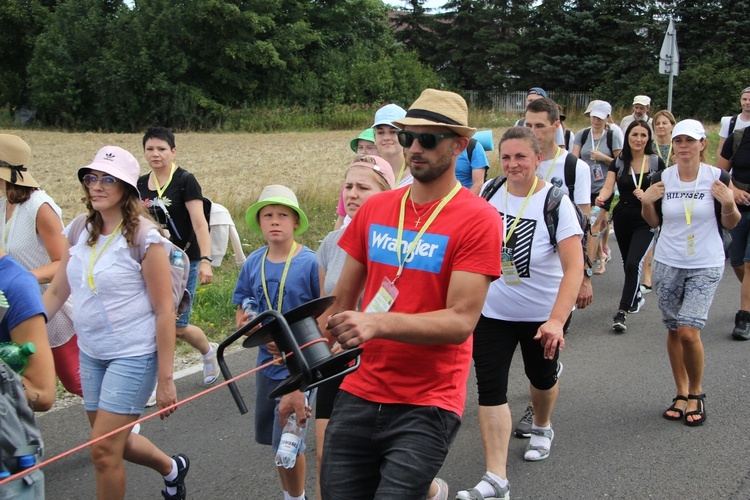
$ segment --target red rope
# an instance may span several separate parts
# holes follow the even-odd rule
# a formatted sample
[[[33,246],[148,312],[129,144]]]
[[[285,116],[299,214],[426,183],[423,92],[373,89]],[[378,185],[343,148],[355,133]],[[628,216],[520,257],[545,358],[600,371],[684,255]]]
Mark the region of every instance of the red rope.
[[[127,429],[130,429],[136,425],[156,417],[168,411],[193,401],[225,386],[232,382],[239,380],[257,371],[272,365],[277,360],[275,359],[255,368],[187,398],[172,405],[105,434],[57,455],[49,459],[8,477],[4,479],[0,480],[0,487],[8,483],[31,473],[36,470],[67,457],[92,445]],[[327,338],[318,338],[300,346],[300,350],[304,349],[314,344],[321,342],[327,342]],[[289,356],[294,355],[291,352]]]

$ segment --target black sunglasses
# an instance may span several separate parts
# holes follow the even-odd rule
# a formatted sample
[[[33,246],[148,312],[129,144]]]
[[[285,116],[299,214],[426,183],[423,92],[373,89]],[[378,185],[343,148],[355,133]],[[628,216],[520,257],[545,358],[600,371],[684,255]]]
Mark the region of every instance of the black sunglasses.
[[[405,148],[410,148],[413,144],[416,138],[423,150],[430,150],[436,148],[440,140],[446,138],[458,137],[459,135],[455,133],[446,134],[426,133],[416,133],[402,130],[397,133],[399,144]]]

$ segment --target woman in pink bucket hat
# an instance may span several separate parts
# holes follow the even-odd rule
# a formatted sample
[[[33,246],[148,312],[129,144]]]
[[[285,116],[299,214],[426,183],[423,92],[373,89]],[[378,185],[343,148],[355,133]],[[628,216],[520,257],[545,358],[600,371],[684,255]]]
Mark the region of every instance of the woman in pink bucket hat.
[[[95,439],[133,423],[138,419],[158,379],[157,402],[160,411],[177,403],[173,372],[175,336],[175,307],[172,297],[170,264],[165,245],[168,241],[142,207],[136,184],[140,171],[139,163],[130,152],[115,146],[105,146],[99,150],[92,163],[78,170],[78,177],[82,184],[87,213],[79,216],[66,228],[67,245],[58,270],[43,298],[48,315],[53,316],[70,295],[74,300],[74,324],[78,335],[84,404],[92,429],[91,438]],[[126,482],[124,460],[150,467],[163,475],[166,488],[161,492],[165,499],[186,499],[185,477],[189,468],[189,459],[183,454],[168,456],[146,438],[127,429],[92,444],[91,455],[95,467],[98,498],[124,498]],[[144,248],[142,261],[136,260],[133,248]],[[172,408],[163,413],[162,417],[168,416],[176,410]]]

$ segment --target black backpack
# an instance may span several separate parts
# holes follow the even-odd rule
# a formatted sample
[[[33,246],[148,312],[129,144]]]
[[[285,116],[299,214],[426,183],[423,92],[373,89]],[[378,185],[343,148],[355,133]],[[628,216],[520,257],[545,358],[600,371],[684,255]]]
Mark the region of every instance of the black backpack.
[[[606,129],[606,143],[610,151],[613,152],[613,133],[614,133],[612,129]],[[590,127],[582,130],[581,143],[582,145],[585,144],[588,138],[591,129]]]
[[[556,252],[557,248],[557,243],[556,234],[559,223],[559,208],[565,193],[559,188],[553,185],[547,194],[543,211],[545,223],[553,250]],[[580,226],[583,232],[582,244],[584,257],[584,261],[589,267],[593,266],[587,254],[587,238],[590,231],[590,222],[588,218],[575,203],[572,203]],[[499,176],[490,181],[482,191],[480,195],[485,199],[489,201],[505,182],[507,177]],[[577,161],[573,155],[568,155],[572,157]]]
[[[742,128],[744,129],[735,130],[736,122],[738,117],[735,115],[731,117],[729,124],[729,136],[727,139],[732,141],[732,155],[729,159],[730,162],[734,157],[742,142],[745,133],[750,127]]]
[[[719,200],[714,200],[715,215],[720,236],[724,247],[725,259],[729,257],[729,249],[732,239],[728,230],[721,225],[721,214],[722,208]],[[654,207],[659,219],[660,227],[663,221],[662,208],[662,200],[660,199],[654,203]],[[730,177],[729,173],[720,168],[720,181],[729,187]],[[651,185],[661,181],[662,171],[653,173],[651,177]]]
[[[0,471],[5,471],[13,474],[18,472],[18,457],[32,455],[41,460],[43,446],[42,437],[33,412],[26,399],[20,375],[16,374],[4,361],[0,360]]]

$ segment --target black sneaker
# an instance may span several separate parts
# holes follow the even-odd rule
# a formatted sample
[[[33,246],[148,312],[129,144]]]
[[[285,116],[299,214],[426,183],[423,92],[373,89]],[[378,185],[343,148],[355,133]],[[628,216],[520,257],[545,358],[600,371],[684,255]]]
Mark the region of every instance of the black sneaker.
[[[732,337],[738,340],[750,340],[750,312],[742,310],[740,310],[736,313],[735,320],[735,326],[732,332]]]
[[[529,438],[531,435],[531,428],[533,423],[534,415],[534,409],[530,404],[526,409],[523,415],[517,425],[514,432],[516,437],[523,438]]]
[[[636,298],[635,302],[628,311],[628,313],[638,313],[642,307],[645,303],[645,300],[641,292],[638,292]]]
[[[625,332],[627,328],[625,323],[626,321],[626,314],[622,311],[618,311],[613,318],[613,331],[620,333]]]
[[[176,493],[173,495],[168,494],[166,489],[161,492],[165,500],[186,500],[186,494],[185,477],[188,472],[190,464],[188,457],[183,454],[172,455],[172,459],[176,462],[178,470],[178,476],[172,481],[164,481],[166,487],[172,487],[177,489]]]

